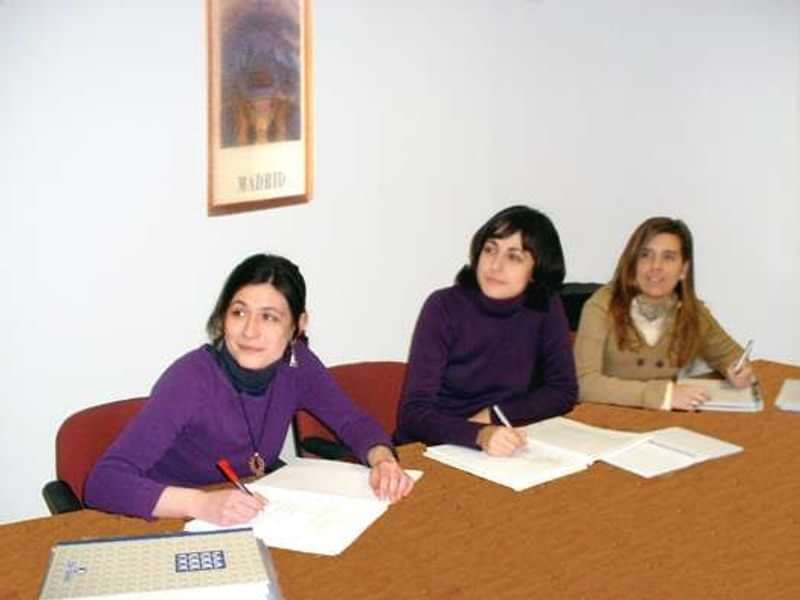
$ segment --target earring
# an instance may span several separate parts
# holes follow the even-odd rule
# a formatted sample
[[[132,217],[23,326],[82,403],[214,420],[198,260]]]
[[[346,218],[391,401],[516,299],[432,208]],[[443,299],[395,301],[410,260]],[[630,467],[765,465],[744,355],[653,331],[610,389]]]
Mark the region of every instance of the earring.
[[[297,368],[298,364],[295,353],[295,342],[293,341],[290,346],[290,355],[289,366],[293,368]]]

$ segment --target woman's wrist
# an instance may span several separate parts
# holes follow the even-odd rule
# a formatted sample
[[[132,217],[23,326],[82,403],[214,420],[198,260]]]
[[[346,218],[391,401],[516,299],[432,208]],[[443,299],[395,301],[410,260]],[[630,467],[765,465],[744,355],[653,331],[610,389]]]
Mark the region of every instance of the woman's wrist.
[[[201,489],[186,488],[175,486],[167,486],[163,491],[156,503],[152,512],[152,516],[157,517],[184,518],[188,517],[193,518],[199,518],[202,516],[206,493]]]
[[[374,467],[381,463],[386,462],[396,463],[397,461],[395,455],[390,447],[383,445],[375,445],[367,453],[367,463],[370,467]]]

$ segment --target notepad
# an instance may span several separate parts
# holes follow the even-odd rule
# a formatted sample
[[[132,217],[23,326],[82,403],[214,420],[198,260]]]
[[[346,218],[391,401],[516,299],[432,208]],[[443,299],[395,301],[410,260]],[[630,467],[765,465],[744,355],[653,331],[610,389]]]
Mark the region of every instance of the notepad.
[[[678,384],[696,385],[704,387],[710,395],[710,400],[701,404],[698,409],[702,411],[745,412],[758,412],[763,410],[763,402],[758,384],[744,388],[736,388],[725,380],[697,378],[678,379]]]
[[[671,427],[651,432],[651,437],[644,443],[605,459],[607,463],[646,478],[650,478],[710,460],[741,452],[742,447],[680,427]]]
[[[776,401],[775,406],[783,410],[794,412],[800,412],[800,379],[786,379],[783,383]]]
[[[586,469],[595,461],[605,459],[648,440],[647,435],[600,428],[588,425],[563,417],[555,417],[525,427],[528,438],[526,447],[517,451],[511,457],[493,457],[481,451],[454,445],[438,445],[427,448],[424,455],[432,459],[510,488],[518,492]]]
[[[250,523],[255,534],[269,546],[303,552],[327,555],[338,555],[350,545],[376,520],[387,511],[389,503],[376,497],[369,483],[369,468],[357,464],[319,459],[299,459],[248,485],[249,489],[262,495],[268,499],[267,507]],[[197,531],[218,529],[218,526],[199,520],[187,522],[186,530]],[[415,480],[422,476],[422,471],[406,471]]]
[[[530,441],[526,448],[520,450],[510,457],[493,457],[479,450],[453,445],[438,445],[427,448],[423,455],[429,458],[501,485],[507,486],[516,491],[521,491],[540,484],[584,470],[590,466],[587,462],[567,453]]]
[[[281,595],[268,550],[255,538],[250,528],[201,533],[180,533],[118,538],[91,539],[59,543],[52,548],[48,569],[39,598],[46,600],[101,598],[111,600],[139,598],[146,599],[202,599],[233,598],[278,600]]]

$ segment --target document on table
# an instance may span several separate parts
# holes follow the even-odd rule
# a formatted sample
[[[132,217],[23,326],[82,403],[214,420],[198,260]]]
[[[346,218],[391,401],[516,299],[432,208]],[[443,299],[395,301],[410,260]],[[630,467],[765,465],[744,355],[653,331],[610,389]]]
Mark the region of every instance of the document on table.
[[[591,464],[599,460],[604,460],[609,457],[645,442],[649,438],[649,433],[637,433],[603,428],[586,424],[564,417],[556,417],[535,423],[525,427],[529,439],[558,449],[564,452],[572,453]]]
[[[328,555],[338,555],[359,537],[369,526],[387,510],[389,503],[376,497],[369,484],[369,469],[363,465],[320,459],[299,459],[258,480],[248,484],[249,489],[269,499],[266,507],[250,524],[256,536],[269,546],[304,552]],[[188,531],[217,530],[217,526],[197,520],[185,524]],[[408,474],[417,481],[421,477],[422,472],[408,470]]]
[[[603,460],[609,464],[647,478],[653,477],[676,470],[688,467],[701,462],[741,452],[742,447],[680,427],[671,427],[651,432],[650,440]]]
[[[697,385],[704,387],[710,393],[710,400],[700,405],[699,411],[755,412],[762,411],[764,406],[759,387],[757,383],[745,388],[736,388],[725,380],[702,378],[687,378],[678,380],[678,384]]]
[[[424,455],[429,458],[488,480],[511,488],[516,491],[521,491],[536,485],[584,470],[590,466],[587,462],[573,455],[530,441],[526,447],[517,451],[510,457],[493,457],[479,450],[453,445],[438,445],[427,448]]]
[[[796,412],[800,412],[800,379],[786,379],[783,383],[776,401],[775,405],[782,410]]]
[[[425,456],[451,466],[518,491],[587,469],[593,463],[642,443],[648,439],[647,435],[606,429],[591,426],[563,417],[556,417],[524,427],[529,438],[526,447],[517,451],[511,457],[493,457],[479,450],[452,445],[437,445],[426,449]]]

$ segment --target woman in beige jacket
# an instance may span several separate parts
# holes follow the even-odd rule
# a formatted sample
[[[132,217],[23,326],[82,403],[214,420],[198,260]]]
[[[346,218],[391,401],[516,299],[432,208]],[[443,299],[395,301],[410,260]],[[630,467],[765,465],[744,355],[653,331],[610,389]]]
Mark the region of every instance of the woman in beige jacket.
[[[699,357],[738,388],[752,384],[753,374],[749,363],[735,365],[743,349],[730,338],[695,294],[693,264],[693,246],[691,232],[682,221],[664,217],[655,217],[647,220],[634,231],[620,258],[612,281],[597,291],[584,306],[575,344],[575,354],[581,401],[624,405],[667,410],[696,410],[709,396],[701,386],[673,382],[678,371]]]

